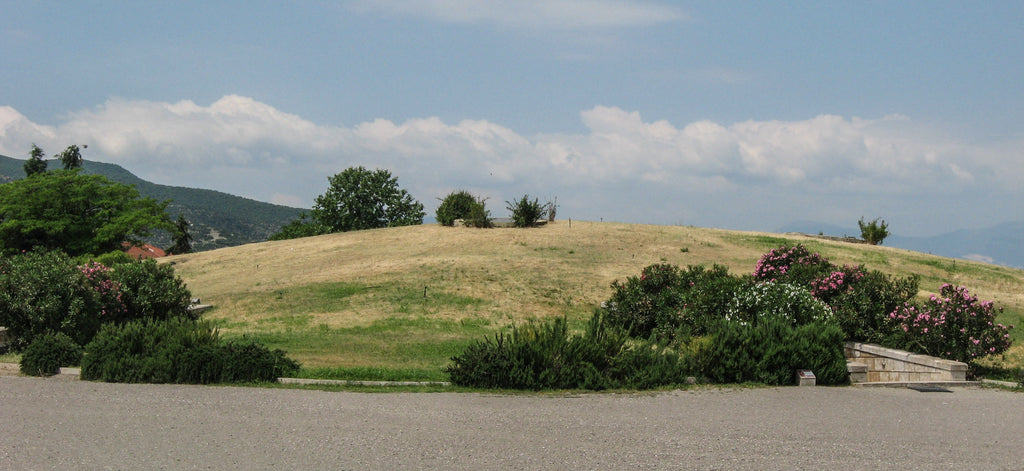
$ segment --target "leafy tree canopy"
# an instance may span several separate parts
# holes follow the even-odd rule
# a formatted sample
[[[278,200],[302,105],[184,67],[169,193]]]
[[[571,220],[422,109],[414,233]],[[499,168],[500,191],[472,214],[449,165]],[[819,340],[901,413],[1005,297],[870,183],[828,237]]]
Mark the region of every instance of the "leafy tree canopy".
[[[79,148],[77,145],[70,145],[56,157],[62,162],[64,170],[70,170],[80,168],[82,167],[84,161]]]
[[[42,149],[32,143],[32,148],[30,151],[30,157],[24,164],[23,169],[28,177],[47,172],[47,163],[44,159],[45,155]]]
[[[28,178],[0,185],[0,252],[13,253],[34,248],[59,249],[72,256],[87,254],[97,255],[121,249],[122,243],[126,241],[138,242],[140,238],[149,236],[154,228],[172,231],[174,227],[165,211],[168,202],[159,203],[149,198],[141,198],[134,187],[113,182],[103,176],[82,174],[77,170],[58,170],[39,174],[32,178]]]
[[[422,204],[398,186],[397,178],[391,176],[389,171],[382,169],[371,171],[361,166],[349,168],[329,178],[330,185],[328,191],[317,198],[311,213],[314,222],[324,227],[327,232],[342,232],[346,231],[422,224],[425,213]]]

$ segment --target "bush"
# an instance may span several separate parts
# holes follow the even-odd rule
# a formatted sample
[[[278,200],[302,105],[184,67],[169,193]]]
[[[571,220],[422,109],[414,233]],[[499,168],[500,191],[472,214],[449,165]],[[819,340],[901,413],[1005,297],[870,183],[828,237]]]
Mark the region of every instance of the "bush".
[[[908,302],[888,315],[894,325],[892,338],[889,343],[911,351],[958,361],[970,364],[983,356],[1002,353],[1011,345],[1009,330],[1014,327],[995,323],[995,319],[1002,310],[995,307],[991,301],[980,302],[976,296],[971,295],[965,287],[958,287],[944,283],[938,296],[933,295],[922,304]]]
[[[513,328],[511,333],[499,334],[471,345],[461,354],[452,358],[452,363],[445,368],[453,384],[480,388],[543,389],[601,389],[626,387],[640,389],[679,383],[683,377],[682,364],[676,355],[656,345],[645,342],[627,342],[627,338],[618,329],[608,328],[602,315],[598,310],[592,317],[585,334],[570,336],[565,318]]]
[[[507,208],[511,213],[511,218],[514,226],[521,228],[535,227],[539,221],[545,219],[547,209],[546,205],[542,205],[536,197],[531,202],[528,195],[524,195],[520,200],[512,202],[506,201]]]
[[[809,286],[811,282],[824,276],[832,270],[833,266],[828,260],[817,253],[812,253],[805,247],[799,244],[794,247],[784,246],[771,250],[763,255],[756,264],[753,274],[754,281],[782,281],[800,286]]]
[[[469,213],[464,220],[464,224],[468,227],[485,228],[493,228],[493,222],[489,210],[486,209],[484,200],[478,200],[471,205]]]
[[[34,376],[48,376],[58,373],[60,368],[64,366],[74,366],[80,364],[83,354],[83,349],[65,334],[59,333],[47,333],[36,337],[24,350],[20,364],[21,373]]]
[[[745,280],[729,275],[727,268],[716,264],[708,271],[702,266],[690,266],[685,271],[669,264],[656,264],[644,268],[639,277],[628,277],[625,283],[612,282],[613,294],[604,304],[609,324],[623,329],[631,336],[645,338],[653,335],[662,340],[671,340],[680,334],[691,335],[705,335],[710,325],[723,317],[736,289],[747,284]]]
[[[110,275],[111,279],[120,285],[121,298],[125,308],[123,315],[110,320],[121,322],[139,319],[155,319],[159,320],[180,317],[191,319],[197,319],[199,315],[189,310],[192,295],[182,280],[175,275],[173,267],[167,264],[159,264],[154,260],[150,259],[116,266]]]
[[[891,277],[878,271],[868,271],[862,267],[852,267],[844,266],[816,283],[812,283],[812,293],[831,306],[847,340],[878,343],[883,343],[892,333],[892,326],[888,318],[888,314],[915,297],[918,292],[919,278],[915,275],[904,278]]]
[[[869,271],[861,266],[849,266],[837,267],[819,254],[811,252],[801,245],[792,247],[784,246],[770,251],[761,257],[752,276],[755,280],[784,282],[806,288],[817,298],[823,301],[831,307],[848,340],[859,341],[880,342],[890,334],[886,316],[903,303],[913,298],[918,292],[918,278],[915,274],[906,278],[890,277],[877,271]]]
[[[797,369],[811,369],[815,374],[817,383],[824,385],[845,383],[848,378],[842,332],[837,326],[819,323],[815,323],[794,327],[787,319],[776,317],[767,317],[755,324],[744,325],[736,322],[722,321],[714,328],[700,364],[704,376],[714,383],[732,383],[757,382],[772,385],[787,385],[795,383],[795,373]]]
[[[858,222],[862,237],[868,244],[875,245],[879,245],[890,234],[887,230],[887,224],[883,219],[880,223],[878,218],[870,222],[865,222],[863,216]]]
[[[436,218],[439,224],[446,226],[453,226],[456,219],[468,219],[474,206],[478,200],[468,192],[463,190],[455,192],[453,192],[446,196],[436,210]]]
[[[121,325],[107,324],[86,347],[82,367],[82,379],[112,382],[147,383],[210,383],[267,381],[296,372],[300,366],[279,350],[272,351],[261,345],[247,340],[225,343],[221,341],[217,332],[209,323],[192,321],[184,318],[174,318],[162,321],[149,319],[131,321]]]
[[[34,251],[13,256],[0,258],[0,325],[7,327],[13,350],[22,350],[38,336],[48,333],[64,333],[81,345],[87,343],[98,330],[101,322],[102,302],[99,293],[94,290],[86,276],[68,256],[58,251]]]
[[[768,281],[750,285],[735,292],[734,297],[726,311],[725,318],[745,325],[758,323],[767,318],[778,319],[792,326],[798,326],[818,322],[824,323],[833,321],[833,311],[823,302],[815,298],[806,289],[786,283]]]

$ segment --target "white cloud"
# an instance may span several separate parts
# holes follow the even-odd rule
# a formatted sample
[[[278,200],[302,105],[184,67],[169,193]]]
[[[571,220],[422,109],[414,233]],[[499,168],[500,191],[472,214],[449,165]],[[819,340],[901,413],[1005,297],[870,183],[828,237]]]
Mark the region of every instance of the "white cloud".
[[[1020,170],[1015,160],[1019,142],[985,146],[963,144],[918,126],[904,116],[869,119],[824,115],[800,121],[749,121],[727,125],[704,120],[679,126],[667,121],[645,121],[639,112],[601,105],[579,113],[588,131],[581,134],[551,133],[527,137],[487,120],[467,120],[449,125],[435,116],[398,123],[380,119],[350,127],[322,126],[247,97],[229,95],[205,107],[188,100],[174,103],[116,99],[90,110],[71,112],[56,126],[33,123],[11,107],[0,107],[0,153],[23,159],[33,141],[52,153],[72,143],[89,145],[85,158],[119,163],[142,177],[160,183],[211,188],[257,199],[307,208],[326,187],[326,177],[354,165],[390,169],[400,184],[428,206],[451,189],[463,188],[491,198],[498,214],[504,209],[500,202],[524,194],[558,196],[565,215],[647,222],[688,222],[695,218],[716,218],[740,208],[765,213],[805,205],[823,210],[865,212],[861,205],[905,205],[910,212],[918,195],[1002,192],[1007,202],[1019,197]]]
[[[422,17],[450,23],[493,24],[509,27],[565,30],[643,26],[686,19],[687,15],[677,7],[645,1],[613,0],[520,0],[513,2],[494,0],[353,0],[348,3],[356,9]]]

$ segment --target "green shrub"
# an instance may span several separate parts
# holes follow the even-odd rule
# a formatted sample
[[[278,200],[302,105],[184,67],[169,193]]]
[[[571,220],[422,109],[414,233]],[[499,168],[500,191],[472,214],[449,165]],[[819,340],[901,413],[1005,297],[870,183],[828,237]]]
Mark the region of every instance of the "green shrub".
[[[438,223],[445,226],[453,226],[456,219],[461,219],[465,220],[469,218],[473,206],[477,203],[477,199],[467,191],[461,190],[449,194],[443,199],[436,211],[436,218]]]
[[[484,200],[480,200],[474,202],[471,206],[469,212],[465,218],[464,223],[467,227],[484,228],[493,228],[493,222],[489,210],[486,209]]]
[[[872,245],[879,245],[889,234],[886,223],[883,219],[880,223],[878,218],[870,222],[865,222],[863,217],[857,222],[861,231],[862,239]]]
[[[298,371],[298,364],[287,358],[281,350],[271,351],[262,345],[248,341],[222,343],[216,330],[208,322],[198,322],[182,318],[173,318],[166,320],[147,319],[131,321],[121,325],[107,324],[86,347],[81,372],[83,379],[114,382],[149,383],[212,383],[266,381]]]
[[[58,251],[34,251],[0,258],[0,325],[7,327],[13,350],[22,350],[38,336],[51,332],[65,333],[80,345],[87,343],[99,328],[101,321],[100,317],[103,308],[99,293],[92,288],[86,276],[67,255]]]
[[[544,220],[547,213],[546,205],[541,204],[537,198],[530,200],[528,195],[524,195],[519,201],[506,201],[507,208],[511,213],[511,218],[514,226],[521,228],[535,227],[539,221]]]
[[[757,382],[772,385],[787,385],[795,383],[795,373],[797,369],[810,369],[816,374],[816,383],[825,385],[845,383],[848,379],[843,344],[843,334],[837,326],[819,323],[815,323],[794,327],[786,318],[768,317],[755,324],[744,325],[736,322],[723,321],[714,328],[699,365],[703,376],[716,383],[732,383]]]
[[[20,366],[21,373],[34,376],[48,376],[58,373],[60,368],[64,366],[74,366],[81,363],[83,352],[82,347],[77,344],[66,334],[58,332],[59,333],[47,333],[36,337],[25,349],[22,355]]]
[[[198,318],[198,314],[190,311],[191,293],[181,279],[175,275],[173,267],[167,264],[158,264],[154,259],[116,265],[111,274],[111,279],[120,285],[121,299],[126,308],[122,317],[112,320],[121,322],[139,319],[164,319],[179,317],[194,319]]]
[[[610,325],[624,329],[630,336],[645,338],[653,335],[662,340],[670,340],[679,335],[705,335],[709,326],[724,316],[727,306],[734,296],[734,291],[747,284],[747,280],[729,275],[726,266],[714,265],[709,271],[702,266],[690,266],[685,271],[669,264],[656,264],[644,268],[639,277],[629,277],[624,284],[617,281],[612,283],[613,293],[609,300],[603,304]]]
[[[96,262],[108,267],[113,267],[120,264],[130,263],[136,260],[125,252],[120,250],[109,252],[95,257]],[[83,264],[88,261],[90,260],[83,260]]]
[[[463,353],[452,358],[452,363],[444,369],[454,384],[469,387],[524,389],[582,389],[631,388],[642,389],[681,382],[683,375],[680,362],[675,354],[648,342],[628,341],[619,329],[608,328],[599,310],[592,318],[584,335],[569,335],[566,319],[558,319],[543,323],[532,323],[470,345]]]

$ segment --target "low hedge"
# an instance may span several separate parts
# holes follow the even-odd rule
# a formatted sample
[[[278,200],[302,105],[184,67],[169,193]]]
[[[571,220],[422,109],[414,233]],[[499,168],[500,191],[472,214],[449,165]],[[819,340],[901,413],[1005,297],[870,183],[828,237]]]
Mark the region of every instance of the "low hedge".
[[[229,342],[221,340],[218,333],[209,323],[176,318],[162,321],[154,320],[133,321],[121,325],[107,324],[86,347],[81,372],[82,379],[112,382],[145,383],[182,383],[197,384],[272,381],[279,377],[293,374],[299,370],[298,363],[290,359],[280,350],[270,350],[261,344],[248,340]]]

